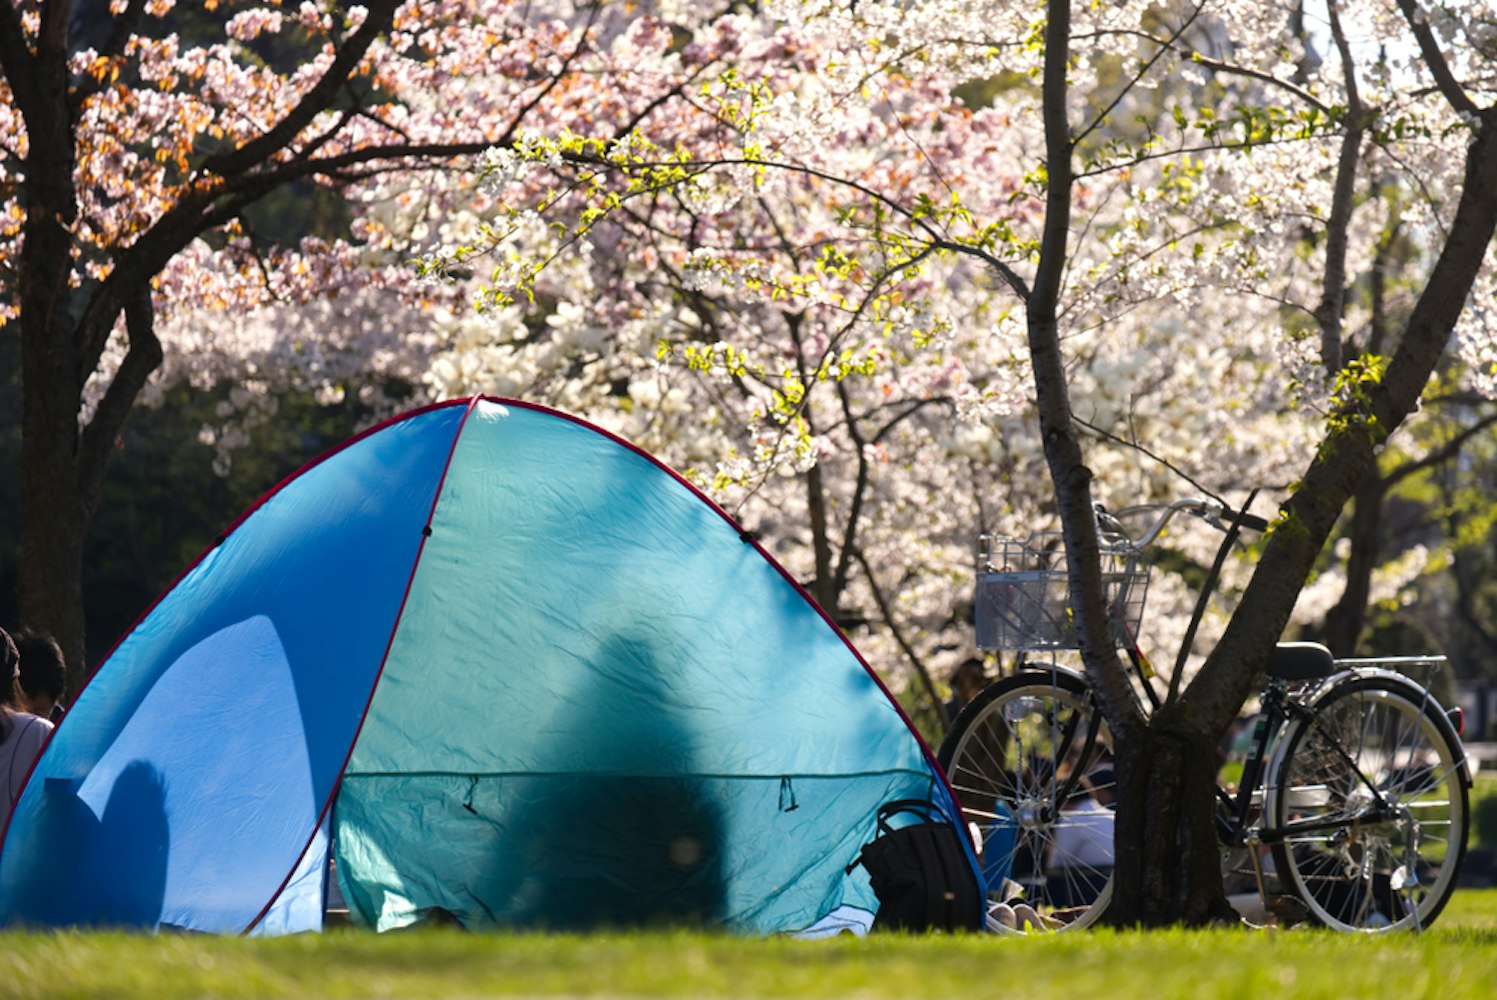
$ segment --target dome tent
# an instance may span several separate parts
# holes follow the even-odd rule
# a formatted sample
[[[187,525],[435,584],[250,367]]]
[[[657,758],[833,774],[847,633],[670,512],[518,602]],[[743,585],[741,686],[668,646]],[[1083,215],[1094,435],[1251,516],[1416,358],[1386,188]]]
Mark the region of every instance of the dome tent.
[[[678,476],[636,448],[572,417],[527,404],[478,397],[421,408],[370,430],[292,476],[265,497],[188,570],[100,665],[41,755],[0,844],[0,924],[168,926],[199,931],[273,933],[320,928],[330,843],[336,845],[338,879],[355,921],[386,930],[444,911],[470,927],[559,928],[684,922],[752,933],[806,931],[877,907],[863,869],[845,870],[874,832],[877,806],[892,799],[924,798],[955,817],[951,795],[921,740],[851,646],[755,540]]]

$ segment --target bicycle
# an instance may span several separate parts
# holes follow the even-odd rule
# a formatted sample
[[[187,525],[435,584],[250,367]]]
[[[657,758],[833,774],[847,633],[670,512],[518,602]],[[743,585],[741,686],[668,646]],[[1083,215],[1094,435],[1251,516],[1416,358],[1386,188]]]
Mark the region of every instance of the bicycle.
[[[1405,671],[1438,669],[1442,655],[1334,660],[1323,645],[1283,642],[1274,653],[1237,788],[1217,786],[1218,822],[1225,874],[1246,882],[1267,907],[1275,888],[1300,902],[1311,919],[1337,930],[1370,932],[1427,927],[1438,915],[1454,889],[1468,838],[1470,773],[1460,737],[1460,710],[1447,710]],[[1022,541],[981,536],[978,555],[976,621],[979,648],[1019,651],[1016,672],[991,684],[960,712],[937,755],[958,796],[987,880],[991,927],[1001,930],[1062,930],[1088,927],[1104,915],[1111,897],[1112,737],[1083,675],[1054,661],[1038,666],[1028,660],[1031,653],[1074,649],[1063,547],[1044,534]],[[1177,513],[1193,515],[1225,533],[1187,634],[1187,647],[1219,570],[1242,527],[1266,530],[1267,522],[1212,501],[1189,497],[1167,505],[1144,505],[1112,515],[1098,508],[1110,625],[1137,682],[1157,710],[1152,668],[1137,644],[1150,568],[1143,555]],[[1162,510],[1144,538],[1134,542],[1122,528],[1120,517]]]

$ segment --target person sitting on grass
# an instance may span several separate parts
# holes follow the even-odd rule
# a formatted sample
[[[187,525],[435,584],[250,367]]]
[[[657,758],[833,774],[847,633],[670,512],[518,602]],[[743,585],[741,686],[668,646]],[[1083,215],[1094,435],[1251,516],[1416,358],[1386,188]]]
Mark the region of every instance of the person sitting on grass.
[[[9,683],[0,680],[3,699],[0,703],[0,808],[8,816],[19,796],[34,761],[49,737],[54,725],[50,721],[20,709],[22,701],[20,652],[9,634],[0,628],[0,679],[9,678]]]

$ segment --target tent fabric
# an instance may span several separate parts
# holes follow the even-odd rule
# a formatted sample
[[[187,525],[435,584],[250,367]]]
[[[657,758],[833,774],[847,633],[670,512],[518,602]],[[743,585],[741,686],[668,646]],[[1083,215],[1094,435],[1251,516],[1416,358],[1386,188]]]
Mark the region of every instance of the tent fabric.
[[[97,670],[41,757],[0,846],[0,923],[162,926],[221,932],[283,933],[321,926],[324,862],[335,843],[339,883],[355,921],[386,930],[441,915],[471,926],[554,929],[689,923],[752,933],[800,931],[877,906],[863,872],[844,870],[873,832],[877,805],[895,798],[927,798],[955,817],[950,792],[908,722],[840,633],[753,539],[675,474],[625,442],[570,417],[526,404],[477,397],[416,411],[366,434],[282,484],[175,585]]]

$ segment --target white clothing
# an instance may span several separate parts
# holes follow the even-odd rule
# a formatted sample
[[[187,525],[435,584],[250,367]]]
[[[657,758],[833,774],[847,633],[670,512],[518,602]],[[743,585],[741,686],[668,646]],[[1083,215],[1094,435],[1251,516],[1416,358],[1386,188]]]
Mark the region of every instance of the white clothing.
[[[6,737],[0,744],[0,807],[8,815],[19,795],[33,762],[54,728],[50,721],[28,713],[7,711],[5,720],[8,730]]]
[[[1053,831],[1054,839],[1049,864],[1051,868],[1110,868],[1114,862],[1113,838],[1114,834],[1114,812],[1089,797],[1075,809],[1063,811]]]

